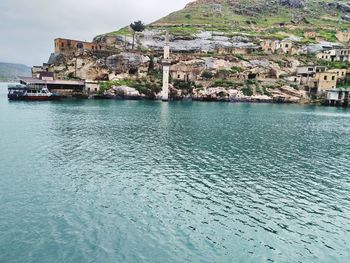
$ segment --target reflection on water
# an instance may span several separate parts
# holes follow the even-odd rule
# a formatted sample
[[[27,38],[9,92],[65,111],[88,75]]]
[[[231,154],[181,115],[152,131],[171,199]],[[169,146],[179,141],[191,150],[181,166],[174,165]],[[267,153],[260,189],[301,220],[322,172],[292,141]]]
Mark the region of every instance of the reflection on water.
[[[288,105],[257,105],[214,103],[172,103],[125,101],[78,101],[31,103],[8,103],[5,96],[1,96],[0,107],[0,199],[0,262],[268,262],[346,262],[349,257],[350,231],[350,166],[347,159],[350,153],[348,110]]]

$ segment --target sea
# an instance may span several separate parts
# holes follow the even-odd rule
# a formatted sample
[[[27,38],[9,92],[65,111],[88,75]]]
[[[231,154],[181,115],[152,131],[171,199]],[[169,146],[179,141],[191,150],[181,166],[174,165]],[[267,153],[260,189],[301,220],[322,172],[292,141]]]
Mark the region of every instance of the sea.
[[[6,99],[6,84],[0,84],[0,263],[25,263],[152,262],[257,262],[350,262],[350,109],[301,105],[179,102],[108,100],[71,100],[47,102],[11,102]]]

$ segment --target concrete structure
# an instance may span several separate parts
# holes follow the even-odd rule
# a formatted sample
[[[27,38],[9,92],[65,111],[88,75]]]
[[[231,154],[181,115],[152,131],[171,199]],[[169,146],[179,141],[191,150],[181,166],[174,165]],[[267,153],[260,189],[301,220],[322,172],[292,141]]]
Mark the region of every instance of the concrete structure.
[[[338,31],[336,34],[336,36],[339,42],[346,43],[350,41],[350,31]]]
[[[350,105],[349,100],[350,102],[350,89],[333,89],[331,90],[327,90],[325,93],[325,104],[331,106],[338,106],[349,107]]]
[[[47,87],[50,91],[51,92],[56,93],[62,96],[71,96],[78,93],[81,94],[83,93],[85,86],[85,81],[75,80],[54,80],[53,77],[44,77],[43,75],[39,77],[41,78],[24,77],[20,77],[19,79],[21,84],[25,85],[36,86],[43,86]],[[45,72],[48,73],[50,72]]]
[[[103,48],[103,46],[99,44],[92,42],[88,42],[76,40],[58,38],[54,40],[54,52],[57,53],[64,53],[73,52],[79,50],[79,49],[84,50],[90,50],[95,51],[104,49]]]
[[[306,77],[314,77],[316,73],[327,71],[325,70],[328,69],[324,66],[306,65],[305,66],[301,66],[297,67],[297,76]]]
[[[163,77],[162,96],[162,100],[164,101],[168,101],[169,97],[169,80],[170,66],[171,62],[170,61],[170,45],[169,36],[168,32],[166,32],[165,39],[164,50],[164,54],[162,62],[163,68]]]
[[[301,84],[309,88],[309,92],[315,94],[324,92],[325,90],[334,89],[336,88],[338,79],[338,74],[342,74],[344,72],[335,70],[328,71],[326,67],[321,66],[309,65],[305,66],[301,66],[297,68],[297,75],[296,79],[298,82],[300,78],[300,84]]]
[[[91,94],[97,94],[100,90],[99,82],[97,81],[87,81],[89,80],[85,81],[84,93]]]
[[[342,48],[344,49],[333,49],[324,51],[316,55],[318,59],[324,60],[327,61],[333,61],[331,62],[337,61],[342,62],[346,62],[350,61],[350,49],[346,49]]]

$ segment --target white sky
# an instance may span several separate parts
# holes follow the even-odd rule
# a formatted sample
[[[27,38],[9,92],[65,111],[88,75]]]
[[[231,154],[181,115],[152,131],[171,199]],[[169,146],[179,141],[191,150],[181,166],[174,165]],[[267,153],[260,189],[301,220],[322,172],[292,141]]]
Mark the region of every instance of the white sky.
[[[50,54],[53,50],[53,40],[58,37],[78,39],[90,41],[95,36],[104,33],[114,31],[136,20],[141,20],[148,24],[172,12],[183,8],[190,0],[84,0],[0,0],[0,62],[22,63],[30,66],[35,65],[39,65],[48,60]]]

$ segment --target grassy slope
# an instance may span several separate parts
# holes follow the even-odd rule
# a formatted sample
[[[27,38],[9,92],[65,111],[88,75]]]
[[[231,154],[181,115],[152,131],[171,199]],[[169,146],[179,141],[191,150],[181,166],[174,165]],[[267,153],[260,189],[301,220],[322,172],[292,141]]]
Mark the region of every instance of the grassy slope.
[[[213,4],[202,4],[194,5],[172,13],[148,26],[155,28],[168,29],[172,34],[185,35],[191,35],[203,30],[211,30],[228,33],[237,32],[243,32],[255,35],[270,37],[273,36],[279,37],[276,34],[283,31],[297,35],[302,36],[305,30],[315,30],[327,40],[335,41],[335,29],[349,29],[350,23],[341,20],[342,13],[335,9],[325,8],[320,5],[320,2],[326,3],[333,0],[307,0],[306,8],[302,9],[295,8],[279,5],[266,5],[266,0],[237,0],[238,3],[234,7],[226,0],[222,0],[221,8],[221,12],[213,12]],[[131,34],[127,27],[114,32],[109,33],[106,35],[118,35]],[[291,21],[296,15],[306,17],[306,21],[303,21],[296,25],[292,25]],[[285,24],[286,28],[279,28],[281,23]],[[242,14],[242,10],[248,10]]]

